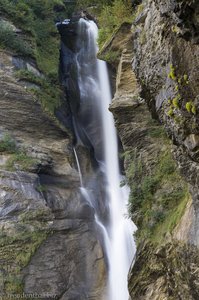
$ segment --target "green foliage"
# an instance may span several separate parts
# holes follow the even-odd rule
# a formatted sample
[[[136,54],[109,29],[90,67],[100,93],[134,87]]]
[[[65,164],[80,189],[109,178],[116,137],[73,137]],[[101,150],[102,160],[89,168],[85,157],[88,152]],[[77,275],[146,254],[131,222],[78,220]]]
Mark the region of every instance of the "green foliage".
[[[188,192],[186,187],[183,187],[185,188],[181,190],[184,192],[179,193],[177,199],[175,199],[171,196],[171,204],[174,199],[175,201],[173,207],[169,208],[167,212],[167,216],[166,219],[165,217],[163,222],[158,222],[156,227],[154,229],[152,237],[151,235],[151,240],[155,243],[160,244],[164,242],[166,234],[170,233],[174,230],[176,226],[179,222],[183,215],[188,201],[189,199]]]
[[[13,138],[8,134],[4,134],[0,141],[0,152],[13,153],[15,153],[17,148],[16,149],[16,144]]]
[[[14,294],[23,294],[23,282],[21,274],[21,270],[28,264],[31,258],[41,244],[47,237],[49,235],[49,231],[41,230],[35,226],[34,231],[31,231],[30,228],[25,225],[17,223],[15,229],[12,233],[12,235],[2,229],[0,233],[0,242],[1,264],[1,270],[3,271],[4,277],[0,278],[4,283],[4,287],[2,292]]]
[[[0,21],[0,47],[2,48],[10,49],[15,51],[26,56],[33,55],[33,51],[30,45],[15,33],[12,27],[8,22]]]
[[[6,164],[5,166],[7,170],[12,171],[17,169],[29,171],[37,162],[37,160],[27,155],[22,149],[18,149],[16,145],[15,141],[10,135],[6,134],[5,134],[0,141],[0,153],[3,152],[4,152],[11,155],[10,156],[6,162]]]
[[[120,51],[108,51],[105,55],[101,56],[100,55],[100,59],[102,59],[111,64],[112,63],[116,62],[119,58],[120,56]]]
[[[14,153],[7,161],[6,164],[6,169],[12,171],[16,169],[19,169],[25,171],[30,171],[37,161],[37,160],[29,156],[24,152],[16,151],[18,152]]]
[[[94,0],[96,1],[92,0],[77,0],[77,8],[84,9],[90,6],[97,6],[99,10],[102,6],[109,5],[114,1],[112,0]]]
[[[100,49],[104,44],[120,26],[122,23],[127,22],[132,22],[133,20],[132,8],[131,1],[114,0],[111,5],[105,5],[101,8],[100,12],[99,17],[98,16],[100,26],[98,42]]]
[[[0,47],[11,49],[21,55],[33,57],[36,61],[38,69],[45,75],[45,78],[38,77],[25,70],[20,71],[17,76],[22,79],[28,80],[40,86],[40,89],[32,89],[32,91],[40,100],[43,108],[52,115],[60,103],[61,93],[58,81],[59,50],[60,42],[60,38],[55,25],[55,20],[59,18],[63,19],[69,16],[72,8],[74,8],[74,4],[69,4],[62,0],[54,0],[50,1],[46,0],[33,0],[29,1],[19,0],[0,0],[0,10],[4,16],[12,22],[17,28],[22,29],[23,33],[17,34],[13,31],[14,27],[7,22],[0,21]],[[54,8],[58,5],[59,9]],[[61,13],[59,11],[61,6]]]
[[[59,37],[54,22],[57,17],[66,18],[70,9],[73,5],[64,4],[65,2],[61,0],[33,0],[29,1],[19,0],[13,2],[13,0],[0,0],[0,11],[1,11],[10,18],[9,19],[26,33],[26,37],[30,42],[29,44],[26,42],[18,35],[9,29],[6,34],[7,38],[0,37],[0,46],[5,46],[23,55],[33,55],[36,59],[38,68],[47,75],[53,75],[54,77],[58,75],[59,51]],[[54,8],[57,4],[62,6],[64,12],[58,13],[55,12]],[[30,45],[31,44],[33,45],[34,51]]]
[[[150,160],[151,169],[147,166],[145,161],[136,150],[132,152],[128,152],[126,158],[126,163],[129,163],[127,174],[128,183],[131,189],[129,201],[129,213],[139,229],[136,235],[138,242],[143,239],[148,238],[154,241],[155,239],[155,231],[158,235],[158,229],[161,230],[162,235],[173,230],[183,213],[185,206],[185,197],[187,203],[187,187],[181,179],[177,172],[177,167],[167,146],[166,150],[160,151],[152,163]],[[160,140],[165,146],[166,140],[164,135],[160,134]],[[164,236],[158,237],[160,239]]]

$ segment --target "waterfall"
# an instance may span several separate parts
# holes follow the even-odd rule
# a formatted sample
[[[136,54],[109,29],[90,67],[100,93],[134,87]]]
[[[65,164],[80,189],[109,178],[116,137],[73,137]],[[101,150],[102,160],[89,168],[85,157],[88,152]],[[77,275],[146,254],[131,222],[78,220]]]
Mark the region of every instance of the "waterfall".
[[[81,187],[83,187],[83,180],[81,170],[79,161],[76,150],[77,149],[73,148],[74,156],[75,154],[75,159],[77,164],[77,168],[78,170],[79,176]]]
[[[127,279],[128,273],[135,251],[135,246],[133,238],[133,234],[135,227],[131,221],[127,217],[127,205],[129,193],[128,187],[120,187],[121,176],[119,171],[118,150],[117,135],[112,114],[108,109],[112,99],[108,74],[106,63],[95,58],[98,50],[96,41],[98,33],[98,28],[94,22],[80,19],[79,24],[79,31],[77,44],[78,46],[77,57],[78,81],[81,101],[78,116],[78,123],[74,125],[77,131],[79,127],[89,141],[93,148],[95,157],[106,179],[106,183],[104,187],[106,191],[106,200],[109,204],[109,211],[110,217],[109,224],[103,224],[98,215],[95,211],[95,218],[96,224],[100,227],[104,237],[104,242],[106,254],[108,261],[108,290],[106,296],[106,300],[129,300],[129,295],[127,285]],[[80,189],[83,197],[95,208],[93,197],[86,188],[82,186]],[[82,177],[77,155],[75,152],[81,183],[82,185]]]

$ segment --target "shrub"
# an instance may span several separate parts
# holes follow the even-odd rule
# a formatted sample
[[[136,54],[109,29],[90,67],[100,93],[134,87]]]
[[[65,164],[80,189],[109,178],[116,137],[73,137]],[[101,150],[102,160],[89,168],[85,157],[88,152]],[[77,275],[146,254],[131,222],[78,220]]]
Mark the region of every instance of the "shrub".
[[[0,152],[15,153],[16,151],[16,145],[14,139],[11,138],[13,137],[9,136],[11,135],[5,134],[1,140],[0,143]]]

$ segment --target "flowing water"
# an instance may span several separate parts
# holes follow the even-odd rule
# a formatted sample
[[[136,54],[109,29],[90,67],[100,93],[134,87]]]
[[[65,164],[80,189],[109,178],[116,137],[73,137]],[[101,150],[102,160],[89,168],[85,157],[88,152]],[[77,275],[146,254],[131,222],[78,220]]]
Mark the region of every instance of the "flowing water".
[[[129,189],[125,186],[121,188],[120,185],[121,177],[119,168],[117,135],[112,114],[108,110],[112,98],[107,68],[106,63],[95,58],[98,50],[96,41],[98,33],[98,28],[94,22],[80,19],[79,24],[78,52],[77,57],[79,88],[80,88],[81,102],[79,116],[79,124],[75,127],[81,126],[81,128],[93,147],[95,156],[103,172],[106,179],[106,184],[104,187],[106,191],[106,200],[109,204],[109,211],[110,217],[109,224],[105,225],[100,221],[97,210],[95,213],[95,220],[103,235],[106,254],[109,268],[108,273],[108,291],[106,297],[107,300],[129,300],[129,295],[127,285],[127,276],[135,251],[135,246],[133,238],[133,233],[135,230],[135,226],[127,217],[127,205],[129,193]],[[93,202],[93,198],[89,192],[82,184],[82,177],[77,155],[75,151],[81,182],[81,192],[83,197],[94,207]]]

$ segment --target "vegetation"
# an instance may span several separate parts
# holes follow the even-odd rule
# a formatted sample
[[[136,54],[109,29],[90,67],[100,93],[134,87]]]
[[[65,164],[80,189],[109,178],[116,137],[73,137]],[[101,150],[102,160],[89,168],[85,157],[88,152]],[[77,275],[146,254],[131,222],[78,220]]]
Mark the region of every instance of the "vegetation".
[[[6,162],[5,167],[7,170],[12,171],[17,169],[27,171],[31,170],[37,163],[37,160],[27,155],[23,149],[19,149],[16,144],[15,140],[9,135],[8,134],[4,134],[1,139],[0,142],[0,153],[4,153],[9,154],[9,158]]]
[[[34,166],[37,162],[37,160],[29,156],[24,152],[20,151],[18,151],[15,153],[7,160],[6,165],[6,169],[10,171],[17,170],[30,171]]]
[[[149,136],[153,138],[166,138],[166,134],[164,129],[162,125],[161,127],[159,124],[159,127],[156,123],[156,126],[151,128],[150,129],[148,132]]]
[[[0,142],[0,153],[2,152],[6,152],[10,154],[13,153],[15,153],[17,148],[16,145],[15,141],[14,140],[9,134],[4,134],[1,139]]]
[[[41,244],[47,237],[50,233],[48,231],[37,228],[36,227],[34,231],[30,231],[26,224],[17,224],[14,231],[11,235],[2,230],[0,238],[0,255],[2,260],[1,269],[3,271],[4,277],[0,279],[4,284],[4,291],[1,292],[10,293],[23,293],[23,284],[22,280],[21,271],[29,262],[32,256],[36,251]]]
[[[180,108],[181,112],[186,110],[188,112],[192,115],[196,115],[197,113],[197,108],[193,101],[187,101],[187,97],[189,99],[192,94],[189,83],[189,78],[187,74],[184,74],[180,76],[178,75],[177,74],[176,70],[173,65],[170,65],[170,71],[168,75],[168,79],[169,78],[173,81],[177,81],[178,84],[175,85],[174,92],[175,96],[172,100],[168,98],[168,102],[169,106],[168,108],[167,115],[171,118],[173,118],[176,123],[183,125],[183,124],[185,120],[182,115],[182,112],[179,116],[178,111]],[[192,122],[192,127],[195,126]]]
[[[43,78],[38,77],[26,70],[21,70],[17,75],[19,78],[27,80],[40,86],[40,89],[32,89],[32,91],[40,100],[44,109],[54,116],[54,109],[59,106],[61,94],[58,79],[59,53],[60,38],[55,25],[56,20],[62,20],[70,15],[74,9],[74,5],[61,0],[54,0],[50,1],[46,0],[33,0],[29,1],[19,0],[0,0],[0,10],[5,18],[6,19],[10,20],[10,22],[4,21],[5,20],[0,21],[0,47],[3,48],[9,49],[24,57],[30,57],[35,59],[37,64],[37,68],[44,74]],[[22,32],[16,30],[15,26],[20,29],[22,29]]]
[[[194,102],[190,101],[185,103],[187,104],[185,106],[187,111],[190,113],[196,114],[196,106],[192,103]]]
[[[179,108],[179,104],[180,98],[181,98],[179,94],[177,96],[172,99],[172,103],[175,108]]]
[[[77,7],[81,9],[84,9],[89,7],[98,6],[96,7],[100,8],[106,5],[111,5],[114,0],[77,0]]]
[[[101,9],[101,11],[99,17],[98,16],[100,26],[98,42],[100,49],[104,44],[113,34],[120,26],[122,23],[127,22],[131,22],[132,24],[133,18],[132,5],[130,0],[125,1],[121,0],[115,0],[110,4],[108,5],[104,5]]]
[[[3,48],[8,48],[17,52],[18,53],[25,55],[23,56],[28,56],[33,55],[33,50],[29,44],[21,37],[17,36],[15,32],[14,33],[13,28],[8,22],[2,21],[0,21],[0,47]]]
[[[173,65],[170,65],[170,71],[168,75],[169,78],[175,81],[176,81],[177,77],[176,79],[175,69]]]
[[[55,79],[46,78],[37,76],[33,73],[27,70],[23,69],[20,70],[16,72],[16,77],[20,79],[21,80],[26,80],[35,84],[39,86],[39,88],[33,88],[29,89],[32,93],[38,97],[42,105],[43,109],[48,111],[51,115],[55,115],[54,114],[55,109],[60,105],[61,92],[58,81]]]
[[[103,60],[105,60],[107,62],[111,64],[112,62],[112,64],[116,62],[120,57],[120,51],[111,51],[107,52],[104,56],[103,54]]]
[[[30,1],[18,0],[0,0],[0,11],[12,21],[13,23],[24,31],[27,41],[25,41],[13,31],[12,27],[5,25],[0,24],[0,46],[12,49],[23,55],[32,55],[36,60],[40,70],[47,75],[57,77],[59,54],[59,37],[54,23],[56,19],[62,19],[67,17],[73,9],[74,5],[64,4],[64,1],[60,0],[54,0],[50,1],[46,0],[34,0]],[[59,6],[59,12],[56,12],[56,6]]]
[[[132,8],[132,0],[99,0],[95,1],[89,0],[77,0],[77,8],[86,9],[97,16],[97,21],[98,19],[100,29],[99,34],[98,43],[101,49],[104,44],[120,26],[123,22],[132,22],[134,18]]]
[[[166,233],[171,233],[180,219],[184,211],[188,198],[188,188],[178,173],[176,164],[171,155],[168,141],[161,126],[149,128],[147,135],[153,140],[158,138],[162,146],[162,150],[156,153],[156,158],[147,163],[138,150],[129,151],[125,154],[125,158],[128,163],[127,176],[128,183],[131,188],[129,203],[129,213],[139,229],[136,235],[137,241],[139,242],[143,239],[148,239],[154,242],[161,242]],[[156,238],[158,235],[158,241]]]

